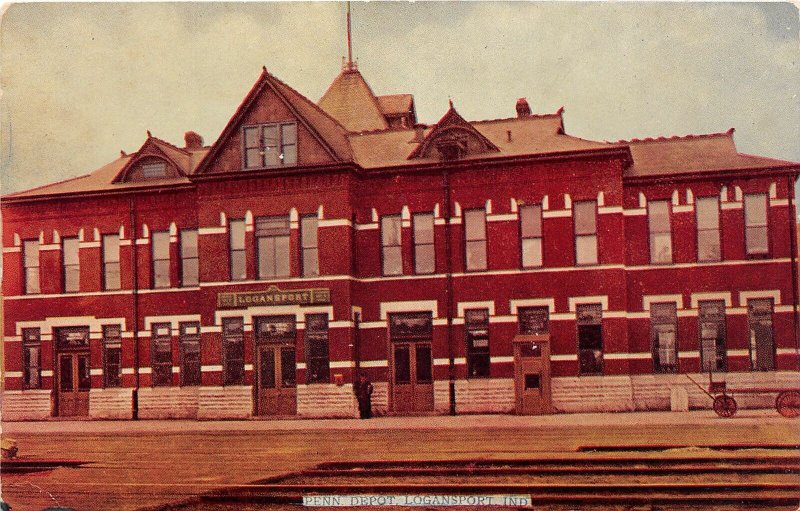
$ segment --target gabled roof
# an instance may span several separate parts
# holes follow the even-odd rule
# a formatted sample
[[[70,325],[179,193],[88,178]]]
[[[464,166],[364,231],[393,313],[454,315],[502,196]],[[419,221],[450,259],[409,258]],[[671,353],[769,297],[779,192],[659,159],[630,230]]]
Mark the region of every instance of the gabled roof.
[[[350,132],[362,132],[388,129],[388,125],[378,101],[371,89],[357,69],[345,68],[333,81],[318,103],[320,107],[334,118]]]
[[[154,138],[148,130],[146,140],[142,146],[128,161],[113,180],[116,183],[125,182],[130,170],[134,168],[138,162],[144,158],[153,157],[161,157],[173,165],[177,170],[180,176],[184,177],[193,172],[192,159],[191,154],[188,150],[177,147],[165,141],[155,137]]]
[[[394,94],[392,95],[386,95],[378,96],[377,99],[380,110],[384,116],[398,115],[407,113],[413,109],[413,95],[409,94]]]
[[[685,174],[726,170],[743,170],[769,167],[798,165],[788,161],[742,154],[737,151],[733,138],[734,129],[725,132],[701,135],[695,135],[624,140],[617,143],[629,145],[635,163],[625,172],[625,177],[638,177]]]
[[[347,138],[347,131],[340,123],[307,98],[268,72],[264,66],[260,76],[229,121],[210,151],[197,170],[198,174],[205,173],[217,155],[223,143],[227,141],[239,126],[245,114],[265,89],[270,89],[283,101],[287,108],[295,113],[297,120],[305,126],[327,151],[332,158],[337,161],[352,161],[352,155]]]
[[[476,138],[483,145],[482,152],[500,152],[499,148],[482,134],[468,122],[456,111],[451,102],[448,110],[440,120],[413,151],[409,154],[408,159],[414,159],[426,154],[430,144],[434,142],[447,132],[458,130]]]

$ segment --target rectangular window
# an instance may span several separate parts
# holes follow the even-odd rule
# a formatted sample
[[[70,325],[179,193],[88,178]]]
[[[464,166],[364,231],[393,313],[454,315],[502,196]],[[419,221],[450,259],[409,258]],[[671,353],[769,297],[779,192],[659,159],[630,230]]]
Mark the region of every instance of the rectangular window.
[[[518,309],[518,315],[519,333],[529,335],[534,335],[547,334],[549,331],[549,307],[522,307]]]
[[[295,123],[281,123],[244,127],[244,149],[245,169],[251,169],[295,165],[297,161],[297,127]]]
[[[481,209],[469,210],[464,212],[464,222],[466,261],[466,267],[467,271],[479,271],[488,269],[486,223],[485,210]]]
[[[480,309],[478,310],[469,310],[465,311],[465,324],[467,351],[468,377],[490,377],[489,327],[489,309]]]
[[[180,240],[181,264],[181,282],[183,287],[192,286],[197,286],[199,283],[199,265],[198,242],[198,230],[182,230]]]
[[[593,201],[583,201],[574,203],[574,222],[576,250],[576,264],[581,265],[589,265],[598,263],[598,241],[596,219],[596,203]]]
[[[400,215],[391,215],[381,217],[382,264],[383,275],[399,275],[403,273],[402,258],[401,235],[401,219]]]
[[[151,325],[152,333],[152,347],[151,351],[152,381],[153,386],[170,386],[172,383],[172,362],[171,339],[171,327],[170,323],[158,323]]]
[[[36,294],[40,293],[39,240],[27,240],[23,242],[23,261],[24,267],[25,289],[25,294]]]
[[[328,314],[307,314],[305,317],[305,339],[307,368],[306,373],[307,383],[329,383],[330,379],[329,374],[328,326]]]
[[[104,235],[102,239],[103,249],[103,286],[105,290],[117,290],[121,288],[120,255],[120,238],[118,234],[112,234],[110,235]]]
[[[230,220],[229,240],[230,252],[230,279],[233,281],[245,280],[247,277],[246,266],[245,243],[245,220]]]
[[[152,250],[153,268],[153,288],[167,288],[171,286],[170,271],[170,235],[168,231],[154,232],[151,235]]]
[[[773,299],[748,299],[749,345],[752,371],[770,371],[775,369],[775,351],[772,320],[773,310]]]
[[[63,288],[65,293],[80,291],[80,270],[79,247],[79,239],[76,237],[72,238],[62,238],[62,255],[63,277]]]
[[[222,323],[222,345],[223,363],[224,385],[241,385],[244,381],[244,327],[243,318],[223,318]]]
[[[521,249],[521,260],[523,268],[539,267],[543,265],[542,219],[542,209],[541,204],[519,207],[520,225]]]
[[[725,301],[699,301],[699,317],[701,370],[705,372],[726,370],[726,334]]]
[[[290,226],[288,217],[282,216],[256,217],[255,233],[258,264],[258,278],[263,279],[275,277],[288,277],[290,273],[289,242]]]
[[[666,264],[672,262],[672,240],[670,210],[670,201],[650,201],[648,205],[649,242],[650,252],[650,262],[657,264]]]
[[[200,332],[200,324],[196,322],[179,323],[180,369],[181,385],[186,386],[196,386],[201,384],[201,355]]]
[[[769,253],[768,232],[767,194],[746,194],[744,198],[745,233],[746,249],[747,255],[760,255]]]
[[[315,215],[302,217],[301,222],[302,264],[303,276],[319,276],[318,237],[318,217]]]
[[[657,303],[651,304],[651,331],[652,353],[655,373],[676,373],[678,368],[677,319],[677,305],[673,302],[669,303]]]
[[[121,360],[121,328],[117,325],[108,325],[103,327],[103,363],[104,387],[121,387],[121,382],[122,367]]]
[[[697,235],[697,251],[698,261],[721,261],[721,247],[719,215],[719,201],[718,197],[702,197],[696,199]]]
[[[141,164],[142,177],[146,179],[151,179],[165,177],[166,175],[166,162],[153,162],[151,163],[145,163]]]
[[[34,389],[41,388],[41,349],[40,330],[37,328],[28,328],[22,330],[23,349],[23,389]]]
[[[435,272],[435,253],[434,230],[434,215],[430,213],[421,213],[413,215],[414,266],[416,274],[431,274]]]
[[[602,308],[601,304],[584,304],[576,306],[579,367],[580,375],[602,374],[603,370],[603,348],[602,325]]]

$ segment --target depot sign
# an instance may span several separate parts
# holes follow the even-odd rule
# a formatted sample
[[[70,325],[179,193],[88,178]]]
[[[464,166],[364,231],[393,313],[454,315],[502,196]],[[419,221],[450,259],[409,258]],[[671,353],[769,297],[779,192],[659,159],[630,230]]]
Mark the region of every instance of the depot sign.
[[[330,304],[330,289],[325,288],[282,290],[275,286],[270,286],[266,291],[226,293],[217,293],[217,308],[239,308],[253,306],[302,305],[315,305]]]

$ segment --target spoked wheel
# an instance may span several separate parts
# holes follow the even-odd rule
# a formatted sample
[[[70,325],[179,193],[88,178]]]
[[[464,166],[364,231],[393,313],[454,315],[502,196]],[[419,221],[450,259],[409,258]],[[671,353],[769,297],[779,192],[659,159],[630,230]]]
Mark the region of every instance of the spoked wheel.
[[[784,391],[779,394],[776,399],[776,408],[780,415],[789,418],[794,418],[800,416],[800,392],[792,390],[790,391]]]
[[[737,404],[734,398],[728,395],[723,394],[714,398],[713,404],[713,408],[716,414],[721,417],[728,418],[734,416],[737,410]]]

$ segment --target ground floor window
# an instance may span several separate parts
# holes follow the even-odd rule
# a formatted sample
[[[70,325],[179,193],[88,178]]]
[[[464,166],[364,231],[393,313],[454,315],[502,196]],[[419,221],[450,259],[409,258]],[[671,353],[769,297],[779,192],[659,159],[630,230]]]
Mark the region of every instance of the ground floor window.
[[[109,325],[103,327],[103,363],[104,387],[121,387],[121,328],[117,325]]]
[[[195,386],[201,384],[201,356],[200,333],[200,324],[196,322],[180,323],[179,334],[181,365],[181,385],[186,386]]]
[[[603,348],[602,325],[602,304],[583,304],[576,307],[578,344],[579,374],[583,375],[602,374],[603,370]]]
[[[41,388],[41,349],[40,330],[37,328],[22,329],[23,345],[23,388],[28,389],[32,389]]]
[[[308,314],[305,318],[305,336],[306,358],[307,363],[306,374],[307,383],[329,383],[330,379],[329,372],[328,325],[328,318],[327,314]]]
[[[548,307],[522,307],[518,309],[518,315],[519,333],[529,335],[534,335],[547,334],[549,331],[549,311]]]
[[[222,344],[223,366],[223,376],[225,385],[240,385],[244,383],[244,327],[243,318],[224,318],[222,322]]]
[[[152,382],[153,386],[168,386],[172,384],[172,362],[171,339],[171,325],[168,323],[158,323],[152,325],[152,345],[151,352]]]
[[[705,372],[726,370],[726,333],[725,310],[725,302],[720,300],[700,301],[699,306],[699,327],[701,370]]]
[[[677,355],[678,351],[677,338],[677,304],[673,303],[656,303],[651,305],[651,329],[652,351],[655,373],[672,373],[678,370]]]
[[[465,323],[467,351],[468,376],[473,377],[490,377],[489,327],[489,309],[479,309],[465,311]]]
[[[775,352],[772,321],[773,307],[773,299],[752,299],[748,301],[749,345],[752,371],[769,371],[775,369]]]

